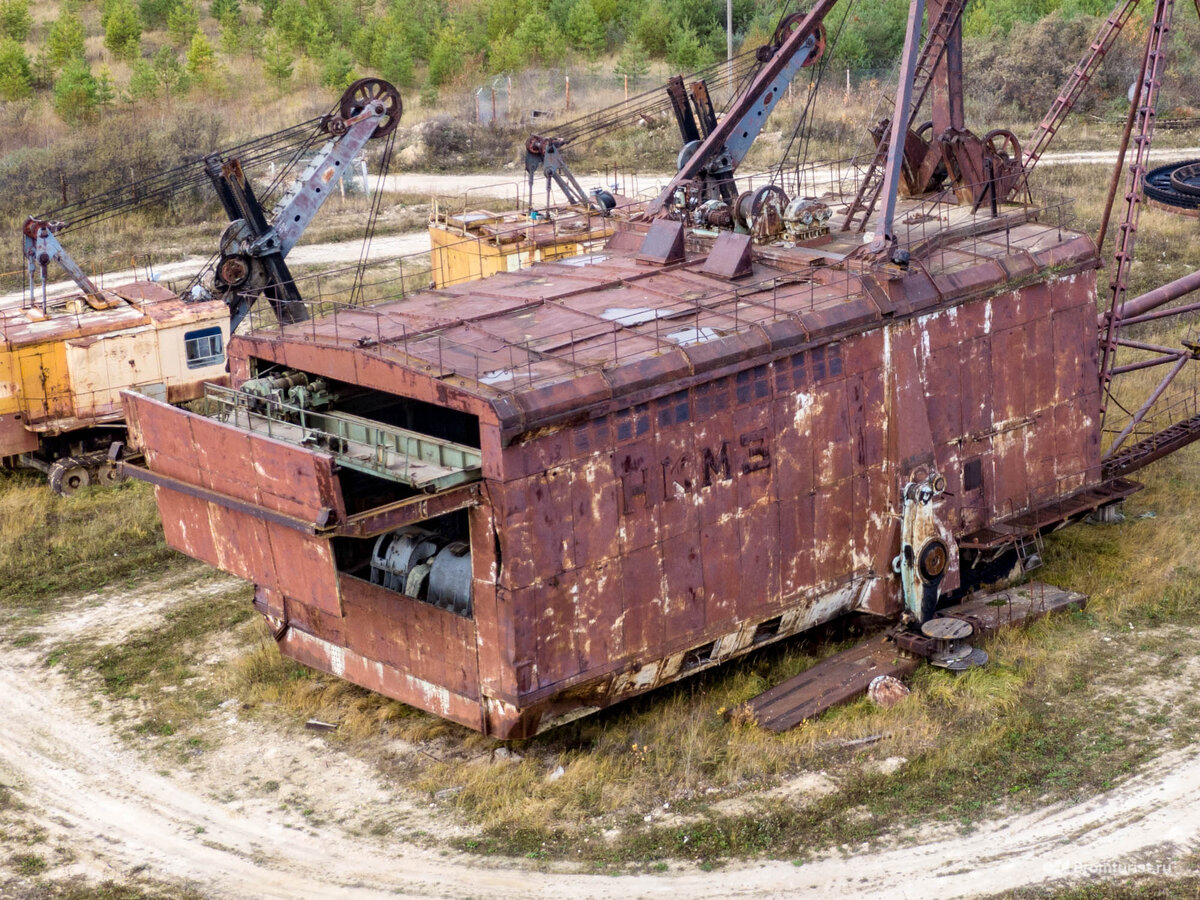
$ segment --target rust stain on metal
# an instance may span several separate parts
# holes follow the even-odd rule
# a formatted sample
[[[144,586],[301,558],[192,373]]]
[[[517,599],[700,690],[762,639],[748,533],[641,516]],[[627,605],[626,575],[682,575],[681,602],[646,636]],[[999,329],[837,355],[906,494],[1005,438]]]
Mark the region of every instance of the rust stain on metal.
[[[1085,418],[1097,404],[1093,245],[1069,233],[1022,222],[996,242],[965,236],[909,270],[832,264],[840,248],[754,251],[739,282],[706,272],[704,247],[665,269],[639,265],[637,248],[610,251],[585,267],[557,263],[233,338],[229,347],[233,384],[280,371],[305,373],[339,399],[300,443],[282,440],[265,413],[246,429],[129,395],[130,419],[144,442],[170,545],[258,583],[257,605],[280,635],[280,650],[298,660],[500,738],[522,737],[706,668],[854,609],[894,616],[903,606],[900,584],[892,570],[904,484],[937,471],[946,481],[933,513],[967,558],[996,546],[988,529],[1100,484],[1099,447]],[[429,443],[424,453],[461,445],[478,448],[480,468],[461,472],[466,483],[426,492],[379,476],[338,435],[366,420],[372,428],[406,428]],[[959,568],[952,564],[942,589],[958,584]],[[1014,286],[1005,267],[1031,273]]]

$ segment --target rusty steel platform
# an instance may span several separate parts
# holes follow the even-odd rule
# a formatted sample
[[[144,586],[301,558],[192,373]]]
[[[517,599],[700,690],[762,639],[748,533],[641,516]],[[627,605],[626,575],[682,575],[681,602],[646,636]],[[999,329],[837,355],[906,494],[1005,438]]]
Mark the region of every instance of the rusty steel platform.
[[[863,695],[873,679],[885,675],[903,679],[916,670],[923,660],[901,651],[889,634],[879,634],[822,661],[803,672],[748,701],[743,707],[759,726],[777,733],[782,733],[820,715],[830,708]],[[973,640],[985,638],[1003,627],[1026,625],[1050,613],[1084,606],[1085,595],[1037,582],[975,597],[939,612],[943,618],[964,618],[974,626]]]

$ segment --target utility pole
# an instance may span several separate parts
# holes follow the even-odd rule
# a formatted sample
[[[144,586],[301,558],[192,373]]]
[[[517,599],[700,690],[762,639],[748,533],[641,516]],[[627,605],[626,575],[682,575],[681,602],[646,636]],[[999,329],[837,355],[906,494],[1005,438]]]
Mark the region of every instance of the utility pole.
[[[727,61],[729,68],[729,73],[732,77],[733,44],[732,9],[732,0],[726,0],[727,36]]]

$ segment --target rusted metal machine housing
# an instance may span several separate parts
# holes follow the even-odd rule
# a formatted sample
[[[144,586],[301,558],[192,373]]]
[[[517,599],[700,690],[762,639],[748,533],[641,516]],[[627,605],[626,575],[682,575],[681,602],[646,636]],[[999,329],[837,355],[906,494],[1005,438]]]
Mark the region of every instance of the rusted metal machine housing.
[[[1099,448],[1094,243],[1052,222],[1055,213],[1006,203],[996,218],[949,199],[931,206],[899,201],[899,242],[913,251],[907,266],[857,261],[861,239],[841,232],[826,246],[743,248],[740,270],[724,274],[725,238],[703,239],[666,220],[615,235],[601,259],[559,261],[295,324],[268,323],[230,341],[232,384],[280,376],[280,391],[318,380],[332,402],[315,413],[300,399],[234,398],[210,418],[126,393],[131,430],[145,454],[170,546],[255,582],[257,607],[271,624],[284,655],[499,738],[520,738],[709,667],[852,610],[895,616],[904,603],[895,571],[906,485],[940,478],[930,525],[949,550],[939,589],[946,592],[971,577],[970,565],[1029,531],[1021,517],[1045,528],[1105,502]],[[681,247],[655,263],[654,246]]]

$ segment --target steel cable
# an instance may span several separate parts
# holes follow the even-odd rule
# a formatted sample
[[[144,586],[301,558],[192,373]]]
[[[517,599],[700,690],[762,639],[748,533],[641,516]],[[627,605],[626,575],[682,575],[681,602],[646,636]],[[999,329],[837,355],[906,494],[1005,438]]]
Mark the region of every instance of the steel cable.
[[[169,200],[172,196],[208,186],[210,181],[203,168],[203,158],[190,160],[166,170],[53,209],[37,217],[43,220],[64,222],[60,232],[86,225],[93,225],[120,213]],[[278,184],[320,132],[319,127],[325,117],[317,117],[282,130],[218,151],[223,158],[239,160],[244,169],[254,169],[275,162],[288,161],[268,191]]]

